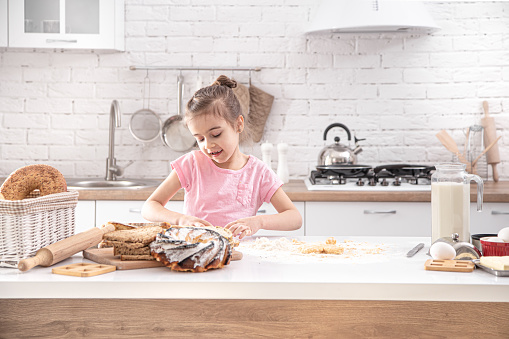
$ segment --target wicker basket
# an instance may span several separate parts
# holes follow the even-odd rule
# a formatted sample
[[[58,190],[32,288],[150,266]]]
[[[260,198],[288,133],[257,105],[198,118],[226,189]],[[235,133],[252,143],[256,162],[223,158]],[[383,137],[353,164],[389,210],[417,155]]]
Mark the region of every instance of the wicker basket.
[[[75,230],[75,208],[77,204],[79,192],[71,191],[44,196],[40,197],[37,189],[28,198],[16,201],[0,200],[0,267],[16,268],[19,261],[26,258],[34,256],[39,249],[73,235]]]

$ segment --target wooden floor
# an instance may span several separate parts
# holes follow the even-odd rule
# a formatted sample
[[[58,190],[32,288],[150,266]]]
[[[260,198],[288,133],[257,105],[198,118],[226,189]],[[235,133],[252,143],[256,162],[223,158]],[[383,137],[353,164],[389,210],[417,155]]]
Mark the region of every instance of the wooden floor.
[[[181,338],[231,338],[271,337],[286,338],[351,338],[355,337],[398,338],[509,338],[509,303],[370,301],[263,300],[211,300],[83,299],[2,299],[0,303],[0,338],[74,338],[78,337],[97,338],[162,338],[166,337]]]

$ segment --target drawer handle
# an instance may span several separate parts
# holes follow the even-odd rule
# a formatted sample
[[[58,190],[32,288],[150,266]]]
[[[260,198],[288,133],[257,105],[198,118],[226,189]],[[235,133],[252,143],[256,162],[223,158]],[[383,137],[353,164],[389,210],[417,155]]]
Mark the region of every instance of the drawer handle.
[[[258,209],[257,214],[265,214],[266,212],[266,210],[259,210]]]
[[[398,212],[395,210],[381,211],[369,210],[364,210],[364,214],[395,214]]]
[[[129,208],[129,212],[132,213],[141,213],[141,209],[137,208]]]
[[[77,43],[77,40],[58,39],[46,39],[46,43]]]
[[[490,213],[493,215],[509,215],[509,212],[499,211],[494,210]]]

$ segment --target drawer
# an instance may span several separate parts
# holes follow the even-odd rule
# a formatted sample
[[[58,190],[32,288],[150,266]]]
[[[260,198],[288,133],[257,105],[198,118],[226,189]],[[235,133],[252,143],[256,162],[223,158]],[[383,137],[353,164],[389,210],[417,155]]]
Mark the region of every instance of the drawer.
[[[470,213],[471,217],[470,222],[470,228],[471,234],[490,233],[497,234],[500,229],[509,226],[509,203],[487,203],[483,204],[483,212],[477,212],[476,208],[476,203],[472,203]]]
[[[342,236],[431,236],[431,203],[373,202],[306,202],[305,216],[306,220],[306,236],[331,236],[335,235]]]

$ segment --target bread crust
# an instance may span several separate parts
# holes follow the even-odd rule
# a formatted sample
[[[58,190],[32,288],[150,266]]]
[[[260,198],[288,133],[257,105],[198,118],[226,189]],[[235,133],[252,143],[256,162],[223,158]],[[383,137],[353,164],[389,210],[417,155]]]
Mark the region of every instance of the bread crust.
[[[27,198],[32,191],[39,189],[41,196],[58,193],[67,192],[67,185],[64,176],[55,168],[51,166],[43,164],[35,164],[22,167],[12,172],[2,185],[0,188],[0,193],[5,200],[21,200]]]

